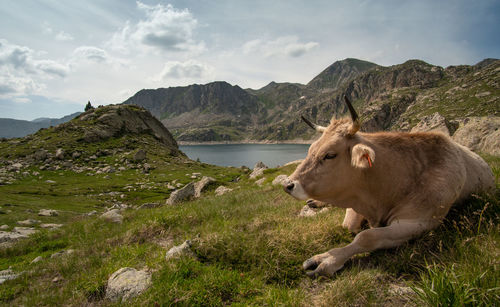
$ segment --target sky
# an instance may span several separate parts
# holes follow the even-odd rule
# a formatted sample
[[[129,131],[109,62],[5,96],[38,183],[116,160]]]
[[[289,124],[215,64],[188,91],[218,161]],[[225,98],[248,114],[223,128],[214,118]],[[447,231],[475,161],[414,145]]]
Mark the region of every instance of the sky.
[[[204,84],[215,81],[225,81],[243,88],[259,89],[272,81],[306,83],[334,62],[347,58],[358,58],[386,66],[399,64],[411,59],[420,59],[432,64],[442,66],[465,64],[472,65],[486,58],[500,58],[500,0],[457,1],[353,0],[306,1],[284,0],[194,0],[174,1],[83,0],[79,1],[22,0],[20,1],[0,1],[0,117],[30,120],[41,117],[60,117],[83,109],[89,100],[94,106],[121,103],[141,89]]]

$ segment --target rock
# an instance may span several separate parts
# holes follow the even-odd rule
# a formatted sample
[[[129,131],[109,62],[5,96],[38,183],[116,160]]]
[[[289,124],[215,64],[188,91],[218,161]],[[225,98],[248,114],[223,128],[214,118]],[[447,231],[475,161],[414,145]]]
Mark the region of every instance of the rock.
[[[146,152],[144,150],[140,149],[134,154],[133,159],[133,161],[138,162],[140,162],[146,159]]]
[[[172,205],[189,199],[194,196],[195,192],[195,186],[193,182],[191,182],[182,188],[171,193],[170,197],[169,198],[166,202],[167,205]]]
[[[51,184],[55,184],[56,182],[52,180],[47,180],[44,182]]]
[[[202,179],[194,184],[194,197],[197,198],[201,197],[201,192],[208,187],[208,186],[216,181],[214,178],[205,176]]]
[[[33,158],[37,161],[43,161],[47,159],[48,155],[47,151],[43,149],[40,149],[33,154]]]
[[[14,229],[12,231],[20,234],[24,236],[28,236],[37,232],[38,232],[35,228],[25,227],[14,227]]]
[[[118,209],[113,209],[111,210],[106,212],[99,216],[107,221],[115,223],[122,223],[123,221],[123,217],[120,213],[119,215],[120,210]]]
[[[218,196],[220,196],[229,192],[233,190],[233,189],[225,187],[226,186],[219,186],[215,191],[215,195]]]
[[[254,168],[251,174],[250,175],[250,179],[255,179],[255,178],[260,176],[263,174],[264,170],[268,168],[263,162],[258,162],[254,167]]]
[[[9,226],[5,224],[1,226],[0,225],[0,230],[5,230],[9,229]]]
[[[264,182],[266,178],[265,179],[264,177],[254,182],[259,186],[263,186],[262,185]]]
[[[57,210],[47,209],[41,209],[38,214],[40,216],[57,216],[59,215]]]
[[[64,154],[65,154],[63,149],[62,148],[58,148],[56,151],[55,156],[55,158],[59,160],[63,160],[64,158]]]
[[[329,208],[323,207],[325,208],[312,208],[308,205],[305,205],[301,210],[299,214],[299,217],[309,217],[314,216],[320,213],[323,213],[329,211]]]
[[[281,174],[283,175],[279,175],[272,181],[272,185],[284,185],[288,177],[287,175]]]
[[[411,129],[411,132],[415,132],[436,131],[441,132],[448,136],[450,136],[454,132],[456,128],[444,117],[437,112],[431,115],[423,117],[417,125]]]
[[[160,207],[162,205],[159,203],[145,203],[143,204],[136,209],[148,209]]]
[[[20,171],[23,167],[24,166],[20,163],[12,163],[14,164],[10,165],[9,170],[12,171]]]
[[[474,151],[487,153],[493,155],[500,155],[500,117],[496,116],[489,117],[469,117],[459,123],[459,127],[451,138],[458,143],[467,147]]]
[[[107,285],[105,298],[112,301],[119,301],[121,300],[126,301],[140,294],[148,288],[151,284],[151,273],[144,271],[139,271],[133,268],[126,267],[118,270],[109,277]]]
[[[92,216],[97,214],[97,211],[94,210],[85,214],[87,216]]]
[[[111,166],[107,166],[101,169],[102,174],[103,173],[114,173],[115,171],[115,169]]]
[[[15,232],[10,232],[0,231],[0,243],[6,242],[10,242],[18,240],[22,238],[26,238],[28,236]]]
[[[65,255],[70,255],[76,252],[75,251],[74,249],[69,249],[67,250],[63,250],[55,253],[51,255],[51,258],[55,258]]]
[[[78,159],[81,155],[81,153],[77,151],[76,151],[72,153],[72,159]]]
[[[410,296],[415,294],[415,293],[410,287],[395,285],[397,284],[391,284],[388,291],[389,293],[390,294],[400,296]]]
[[[172,247],[171,249],[166,252],[166,254],[165,259],[168,260],[176,258],[187,257],[195,257],[195,254],[192,252],[191,247],[191,242],[188,240],[186,241],[180,245]]]
[[[64,280],[65,279],[59,276],[57,276],[51,280],[53,281],[51,282],[55,283],[60,282]]]
[[[31,264],[39,262],[44,259],[43,258],[42,256],[38,256],[32,260],[31,263]]]
[[[35,224],[37,224],[41,222],[40,220],[28,219],[26,220],[16,222],[20,225],[27,226],[31,226]]]
[[[47,223],[45,224],[40,224],[41,229],[42,228],[46,228],[50,229],[59,228],[63,226],[63,224],[55,224],[51,223]]]
[[[0,284],[2,284],[6,281],[15,279],[22,275],[25,272],[15,273],[9,268],[9,269],[4,270],[0,271]]]

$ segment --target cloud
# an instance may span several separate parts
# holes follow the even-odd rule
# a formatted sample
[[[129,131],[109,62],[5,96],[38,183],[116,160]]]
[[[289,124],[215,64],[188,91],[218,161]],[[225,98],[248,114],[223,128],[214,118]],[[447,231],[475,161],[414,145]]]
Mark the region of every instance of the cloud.
[[[19,76],[14,75],[2,69],[0,72],[0,96],[3,97],[19,94],[34,93],[43,90],[45,86],[34,81],[32,78]]]
[[[172,61],[166,62],[163,69],[157,77],[156,80],[177,79],[199,79],[208,77],[212,74],[213,70],[211,66],[198,62],[194,60],[189,60],[184,62]]]
[[[194,32],[198,24],[196,20],[188,9],[179,10],[170,5],[164,5],[160,4],[153,6],[147,5],[141,2],[137,2],[138,9],[144,12],[146,18],[134,24],[127,22],[121,31],[114,34],[109,44],[112,49],[127,53],[131,48],[144,47],[152,48],[156,50],[165,51],[183,52],[190,51],[201,51],[205,49],[204,42],[197,42],[194,38]]]
[[[55,37],[56,40],[61,41],[70,41],[74,40],[73,36],[63,31],[60,31]]]
[[[261,39],[252,40],[244,44],[242,48],[244,54],[249,54],[253,53],[265,55],[263,57],[283,56],[294,57],[298,57],[302,56],[320,45],[316,42],[311,42],[303,43],[299,42],[298,37],[294,36],[284,36],[270,41],[265,41]]]
[[[77,59],[81,59],[95,62],[100,63],[109,61],[109,57],[108,53],[104,50],[97,47],[91,46],[83,46],[76,48],[73,52],[73,58]]]
[[[38,70],[42,71],[47,74],[52,75],[54,75],[62,78],[66,76],[67,76],[70,71],[69,67],[66,65],[57,62],[52,60],[40,60],[35,62],[35,66]]]

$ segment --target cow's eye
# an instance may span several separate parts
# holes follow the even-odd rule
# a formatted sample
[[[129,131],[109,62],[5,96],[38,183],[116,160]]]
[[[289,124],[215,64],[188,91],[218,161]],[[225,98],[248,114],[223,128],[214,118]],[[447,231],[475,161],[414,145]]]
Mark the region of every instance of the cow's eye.
[[[338,154],[328,153],[324,156],[324,160],[329,159],[334,159],[337,155]]]

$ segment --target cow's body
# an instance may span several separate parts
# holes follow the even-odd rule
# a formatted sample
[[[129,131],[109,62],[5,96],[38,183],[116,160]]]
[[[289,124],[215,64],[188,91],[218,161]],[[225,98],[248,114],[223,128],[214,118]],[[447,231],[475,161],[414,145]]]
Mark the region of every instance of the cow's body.
[[[448,212],[452,204],[465,198],[473,192],[489,191],[495,187],[493,176],[489,167],[479,156],[440,133],[396,133],[392,132],[370,133],[357,133],[350,120],[333,120],[328,127],[320,127],[323,134],[320,139],[311,145],[307,158],[298,166],[285,185],[285,190],[298,199],[312,199],[348,209],[343,225],[354,232],[359,230],[362,222],[366,219],[371,228],[360,232],[347,247],[333,249],[325,253],[317,255],[304,262],[304,269],[315,269],[307,274],[314,275],[320,274],[330,276],[341,267],[354,254],[381,248],[395,247],[416,236],[439,225]]]

